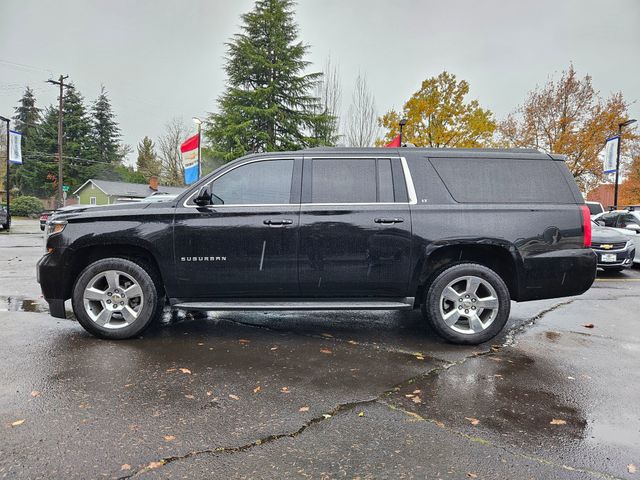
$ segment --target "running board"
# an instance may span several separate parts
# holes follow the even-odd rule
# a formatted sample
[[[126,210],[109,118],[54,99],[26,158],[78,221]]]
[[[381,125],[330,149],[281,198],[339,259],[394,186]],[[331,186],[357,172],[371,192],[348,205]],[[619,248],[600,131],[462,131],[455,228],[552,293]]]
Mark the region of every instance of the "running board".
[[[414,297],[380,300],[358,299],[332,299],[320,300],[316,299],[280,300],[271,299],[257,300],[218,301],[204,302],[197,301],[176,303],[173,307],[186,310],[207,311],[256,310],[262,311],[273,310],[387,310],[412,309],[414,304]]]

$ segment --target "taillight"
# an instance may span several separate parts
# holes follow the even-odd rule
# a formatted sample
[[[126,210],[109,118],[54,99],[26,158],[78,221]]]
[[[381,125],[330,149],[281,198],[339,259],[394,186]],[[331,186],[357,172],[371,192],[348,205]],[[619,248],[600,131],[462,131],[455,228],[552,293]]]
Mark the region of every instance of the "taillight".
[[[585,205],[581,205],[583,223],[584,243],[584,247],[591,247],[592,232],[590,214],[589,208]]]

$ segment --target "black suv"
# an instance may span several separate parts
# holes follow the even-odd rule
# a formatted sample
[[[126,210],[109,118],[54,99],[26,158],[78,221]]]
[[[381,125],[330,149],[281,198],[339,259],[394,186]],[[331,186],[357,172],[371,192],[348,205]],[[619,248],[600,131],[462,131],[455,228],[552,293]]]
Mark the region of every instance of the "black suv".
[[[510,300],[523,301],[581,294],[591,286],[596,273],[596,256],[590,247],[591,226],[588,209],[562,157],[526,150],[385,148],[381,149],[322,149],[250,155],[225,165],[169,202],[129,204],[76,210],[55,216],[48,224],[47,252],[38,263],[38,278],[53,317],[65,317],[64,301],[70,298],[77,319],[89,332],[104,338],[128,338],[138,335],[159,315],[167,299],[172,307],[189,310],[262,310],[421,309],[438,333],[451,342],[473,344],[489,340],[502,330],[509,317]]]

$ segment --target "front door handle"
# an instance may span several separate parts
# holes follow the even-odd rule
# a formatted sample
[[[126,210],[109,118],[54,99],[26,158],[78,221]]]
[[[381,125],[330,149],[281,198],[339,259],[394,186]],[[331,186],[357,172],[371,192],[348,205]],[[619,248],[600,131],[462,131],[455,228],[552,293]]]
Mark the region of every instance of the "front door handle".
[[[384,224],[390,224],[401,223],[405,220],[402,218],[397,218],[378,218],[374,219],[375,223]]]
[[[267,219],[263,221],[264,224],[270,226],[282,226],[289,225],[293,224],[293,220],[287,219],[279,219],[275,220],[269,219]]]

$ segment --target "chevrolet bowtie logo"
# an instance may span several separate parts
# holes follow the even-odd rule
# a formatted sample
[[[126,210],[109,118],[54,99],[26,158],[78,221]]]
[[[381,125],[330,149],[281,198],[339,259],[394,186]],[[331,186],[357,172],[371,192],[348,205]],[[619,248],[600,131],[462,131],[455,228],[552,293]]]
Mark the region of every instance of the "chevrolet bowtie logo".
[[[613,245],[611,244],[602,244],[601,247],[603,249],[612,249],[613,247]]]

